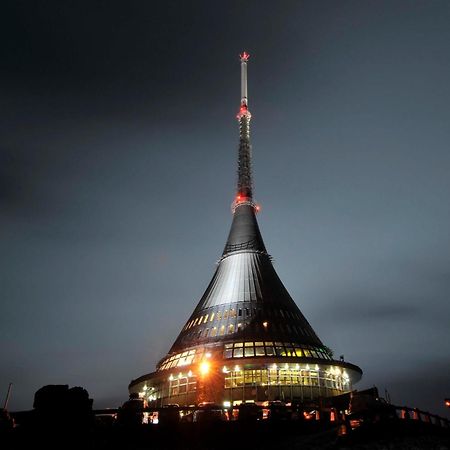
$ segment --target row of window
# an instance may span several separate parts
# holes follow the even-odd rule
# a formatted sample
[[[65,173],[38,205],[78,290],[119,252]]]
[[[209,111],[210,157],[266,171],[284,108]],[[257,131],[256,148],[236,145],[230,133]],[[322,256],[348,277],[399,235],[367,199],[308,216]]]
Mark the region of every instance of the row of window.
[[[196,339],[196,340],[205,339],[209,337],[215,337],[242,331],[244,328],[251,327],[265,331],[269,329],[273,331],[277,331],[294,335],[316,339],[316,337],[312,331],[308,328],[287,323],[274,323],[264,322],[260,323],[240,322],[236,323],[232,323],[224,324],[210,328],[202,328],[199,330],[193,330],[187,334],[186,338],[191,340]]]
[[[234,358],[262,356],[300,357],[299,358],[305,357],[329,360],[332,359],[324,349],[304,345],[300,348],[297,344],[274,342],[239,342],[241,343],[227,344],[225,345],[224,358]]]
[[[349,388],[350,381],[348,377],[341,375],[337,375],[330,371],[297,369],[280,370],[276,369],[263,369],[261,370],[237,370],[228,372],[225,376],[225,388],[231,388],[247,386],[295,385],[312,386],[316,386],[333,389],[346,390]]]
[[[241,317],[249,318],[256,315],[263,310],[257,308],[245,307],[240,308],[232,308],[209,313],[200,316],[189,321],[185,326],[183,330],[187,330],[199,325],[209,323],[216,321],[216,322],[230,318]],[[299,320],[303,320],[299,313],[292,311],[287,311],[275,308],[270,309],[266,307],[264,310],[266,318],[270,319],[275,318]]]
[[[259,369],[248,369],[242,370],[237,367],[230,371],[224,369],[224,387],[228,389],[233,388],[242,388],[246,386],[296,386],[315,387],[345,391],[350,389],[350,380],[347,373],[332,369],[324,370],[317,368],[313,369],[286,367]],[[171,396],[195,392],[197,388],[197,381],[195,376],[180,375],[168,377],[168,389]]]
[[[170,368],[186,366],[201,361],[203,357],[205,352],[205,348],[198,348],[194,349],[173,355],[161,364],[158,370],[165,370]]]
[[[225,344],[223,356],[227,359],[232,358],[268,356],[292,357],[305,358],[315,358],[327,360],[332,360],[325,350],[321,348],[305,345],[299,346],[294,343],[286,343],[267,341],[255,342],[252,341],[248,342],[241,342]],[[191,350],[176,354],[171,356],[160,365],[158,370],[163,370],[190,365],[201,361],[206,351],[202,346]]]

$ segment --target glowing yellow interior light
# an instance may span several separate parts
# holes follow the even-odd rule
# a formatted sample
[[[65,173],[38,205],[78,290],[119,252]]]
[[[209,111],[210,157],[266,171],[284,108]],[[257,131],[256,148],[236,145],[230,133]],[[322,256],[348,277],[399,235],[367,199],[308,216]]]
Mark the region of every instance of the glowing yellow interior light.
[[[188,373],[188,377],[192,377],[192,371],[189,371]]]
[[[205,361],[200,364],[200,372],[202,376],[207,375],[210,369],[210,363]]]
[[[263,323],[263,327],[266,328],[268,327],[268,322],[266,321],[264,322]]]

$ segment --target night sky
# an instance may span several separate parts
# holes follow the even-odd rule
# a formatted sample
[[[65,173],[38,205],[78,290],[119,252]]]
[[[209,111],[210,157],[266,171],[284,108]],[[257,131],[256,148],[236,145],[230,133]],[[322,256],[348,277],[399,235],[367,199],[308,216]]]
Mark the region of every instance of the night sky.
[[[279,276],[325,345],[364,369],[360,389],[376,385],[384,397],[386,388],[394,404],[406,404],[444,415],[443,398],[450,396],[450,81],[450,3],[446,1],[146,1],[3,1],[0,10],[0,396],[2,402],[10,381],[14,384],[9,410],[31,409],[34,392],[43,385],[57,383],[86,387],[97,407],[117,407],[128,398],[128,381],[154,369],[157,361],[165,355],[209,283],[227,236],[236,181],[240,84],[239,52],[249,51],[249,102],[252,115],[255,197],[262,207],[258,224]]]

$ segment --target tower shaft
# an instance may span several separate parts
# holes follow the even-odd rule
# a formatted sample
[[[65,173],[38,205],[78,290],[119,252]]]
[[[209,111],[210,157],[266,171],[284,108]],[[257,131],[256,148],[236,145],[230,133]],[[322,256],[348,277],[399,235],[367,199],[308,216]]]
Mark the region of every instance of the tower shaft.
[[[238,180],[236,206],[241,202],[252,201],[252,183],[251,151],[250,134],[250,128],[251,114],[248,108],[247,68],[249,54],[244,52],[240,55],[241,67],[241,103],[239,112],[237,116],[239,123],[239,132],[240,138],[239,142],[238,165]]]

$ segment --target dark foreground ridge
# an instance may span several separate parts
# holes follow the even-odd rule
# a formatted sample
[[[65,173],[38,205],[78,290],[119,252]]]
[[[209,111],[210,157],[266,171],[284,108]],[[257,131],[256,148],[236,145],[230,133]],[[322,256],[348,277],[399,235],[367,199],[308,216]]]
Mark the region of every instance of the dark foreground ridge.
[[[190,407],[181,407],[174,405],[158,408],[147,408],[141,399],[134,397],[127,401],[119,409],[92,410],[93,402],[84,388],[63,386],[46,386],[35,393],[34,410],[9,414],[3,409],[0,421],[0,436],[1,448],[6,450],[43,448],[112,449],[198,450],[247,449],[300,449],[304,450],[327,449],[411,449],[450,450],[450,422],[446,419],[415,409],[391,405],[378,398],[376,388],[329,399],[323,399],[317,404],[284,403],[279,400],[262,405],[249,403],[227,408],[209,402]]]

